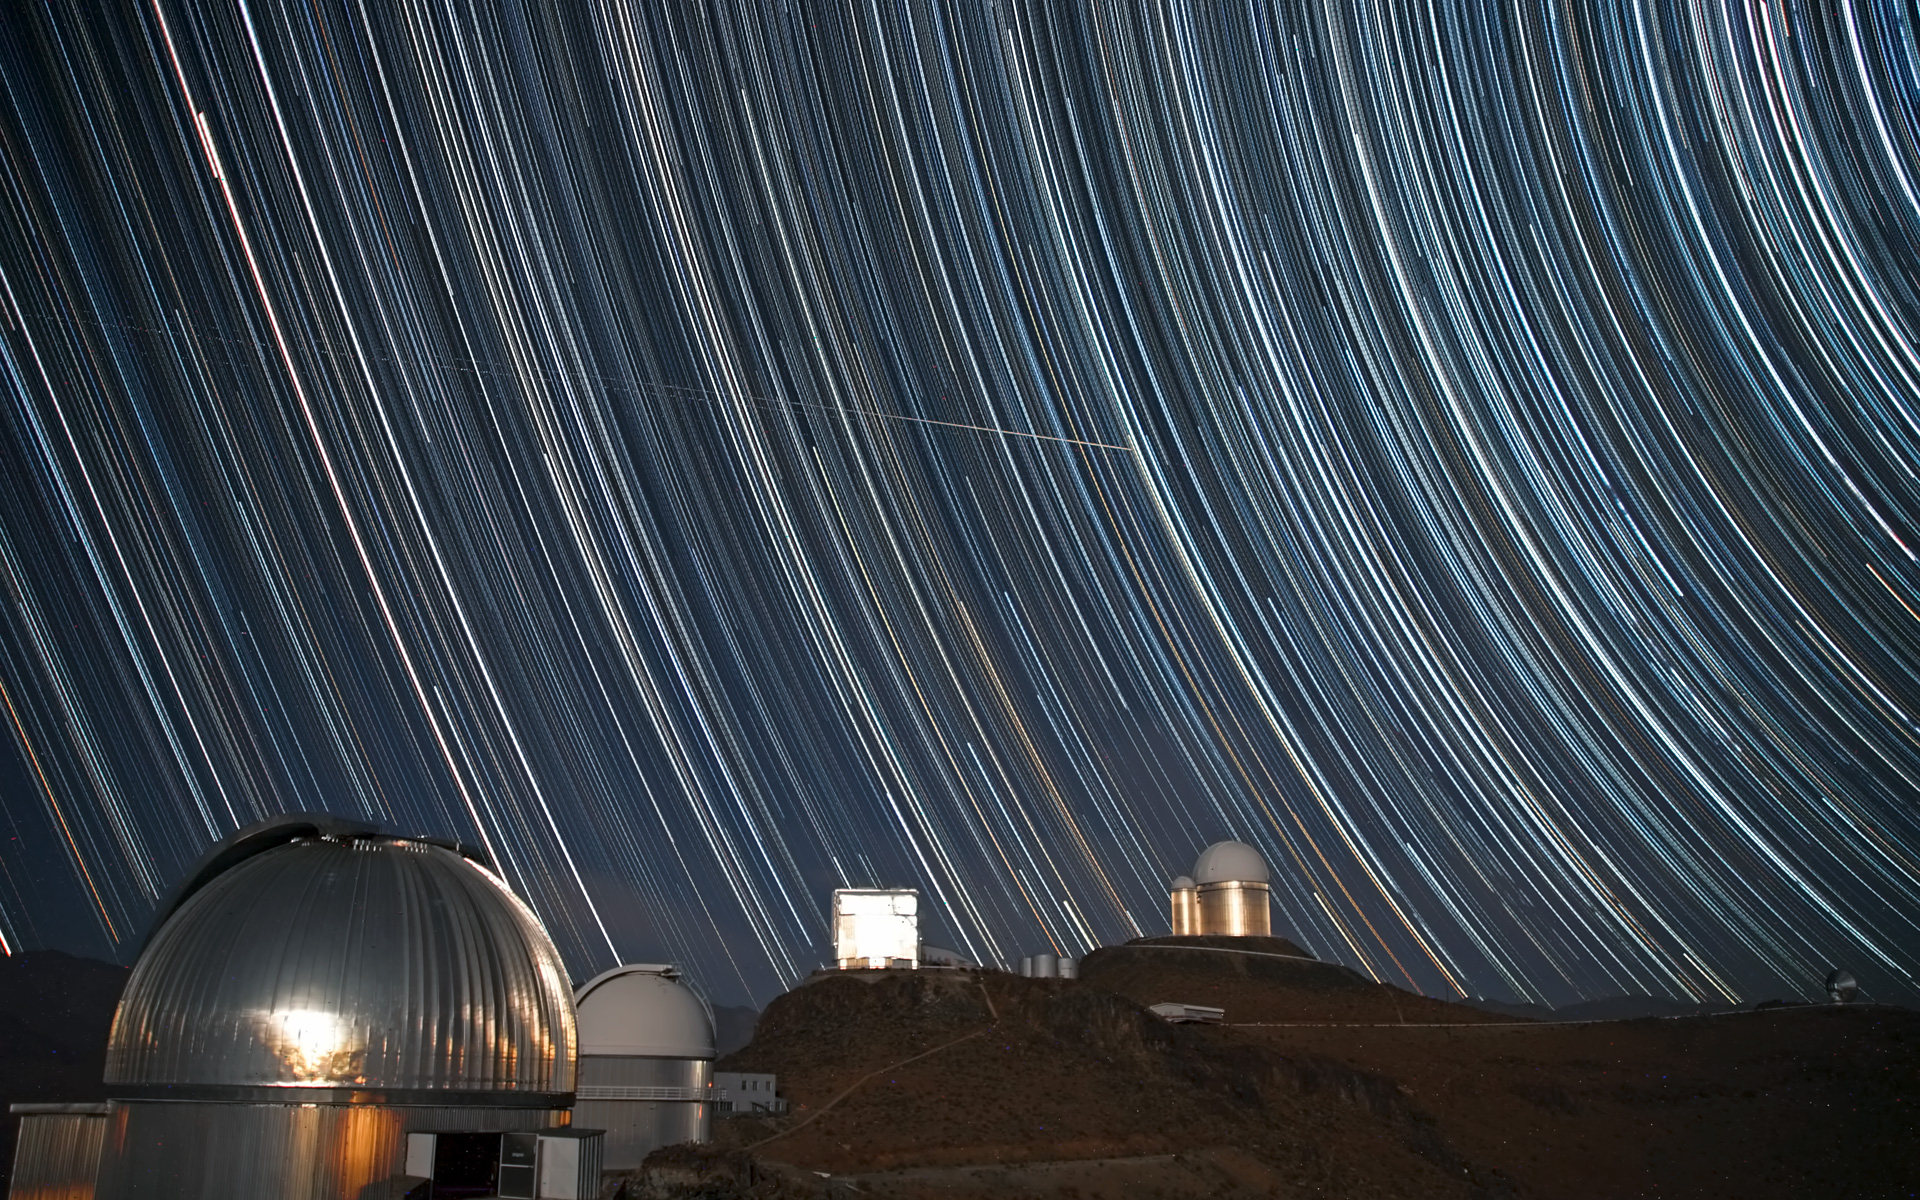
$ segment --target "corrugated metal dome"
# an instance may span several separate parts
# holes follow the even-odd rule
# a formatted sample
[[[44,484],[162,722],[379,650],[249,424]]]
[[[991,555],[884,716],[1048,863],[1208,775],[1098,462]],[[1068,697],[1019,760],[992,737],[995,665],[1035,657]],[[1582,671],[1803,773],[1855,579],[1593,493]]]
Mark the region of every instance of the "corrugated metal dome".
[[[286,1098],[401,1103],[455,1101],[454,1093],[485,1093],[506,1104],[551,1101],[574,1089],[576,1023],[564,965],[537,917],[492,873],[449,845],[340,828],[322,818],[302,826],[285,820],[241,832],[210,853],[169,906],[130,975],[111,1033],[105,1077],[110,1093],[123,1098],[233,1099],[259,1088],[285,1089]]]
[[[577,994],[581,1056],[654,1056],[668,1058],[711,1059],[715,1054],[713,1025],[705,1006],[689,988],[678,982],[678,970],[668,965],[633,964],[614,968],[583,984]]]
[[[1192,873],[1193,879],[1200,885],[1227,882],[1268,883],[1270,878],[1269,870],[1263,858],[1256,849],[1244,843],[1229,840],[1215,843],[1207,847],[1197,858]]]

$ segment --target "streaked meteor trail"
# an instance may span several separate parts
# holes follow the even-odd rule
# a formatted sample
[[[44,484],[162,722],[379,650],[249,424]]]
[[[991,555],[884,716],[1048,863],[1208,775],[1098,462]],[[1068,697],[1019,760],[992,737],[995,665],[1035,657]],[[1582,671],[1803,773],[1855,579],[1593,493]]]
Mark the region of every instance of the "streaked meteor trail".
[[[485,844],[583,977],[619,959],[677,958],[724,999],[764,998],[822,961],[828,888],[916,885],[938,940],[992,961],[1165,930],[1165,883],[1208,841],[1244,838],[1274,863],[1275,924],[1318,952],[1405,987],[1551,1001],[1633,992],[1721,1000],[1809,994],[1840,963],[1877,999],[1920,1001],[1920,408],[1920,69],[1908,13],[1855,3],[1266,5],[454,5],[385,0],[49,0],[0,17],[0,745],[0,954],[45,945],[125,958],[167,885],[215,837],[265,813],[322,808]]]

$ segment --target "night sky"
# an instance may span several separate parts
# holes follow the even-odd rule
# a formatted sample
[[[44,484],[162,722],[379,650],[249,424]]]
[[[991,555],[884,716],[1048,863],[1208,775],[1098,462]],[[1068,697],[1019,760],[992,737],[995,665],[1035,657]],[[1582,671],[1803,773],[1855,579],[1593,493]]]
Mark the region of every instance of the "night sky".
[[[158,896],[218,836],[280,810],[325,810],[485,845],[582,976],[622,960],[678,959],[717,999],[762,1001],[826,959],[826,892],[839,885],[920,887],[927,938],[989,962],[1167,932],[1166,881],[1216,838],[1252,841],[1274,865],[1275,930],[1381,979],[1429,993],[1551,1001],[1639,992],[1719,1002],[1810,996],[1839,964],[1876,1000],[1920,1001],[1920,53],[1910,8],[1852,3],[1377,3],[713,4],[580,0],[525,12],[381,0],[8,2],[0,37],[0,670],[7,730],[0,756],[0,940],[130,961]]]

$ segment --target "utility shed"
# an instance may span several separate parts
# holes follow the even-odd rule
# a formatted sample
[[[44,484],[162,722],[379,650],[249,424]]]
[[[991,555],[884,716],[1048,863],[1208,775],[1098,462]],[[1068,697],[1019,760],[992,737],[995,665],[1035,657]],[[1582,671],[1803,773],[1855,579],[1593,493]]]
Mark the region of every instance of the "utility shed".
[[[1204,1023],[1219,1024],[1224,1022],[1224,1010],[1218,1007],[1172,1002],[1162,1002],[1150,1006],[1150,1011],[1169,1023]]]

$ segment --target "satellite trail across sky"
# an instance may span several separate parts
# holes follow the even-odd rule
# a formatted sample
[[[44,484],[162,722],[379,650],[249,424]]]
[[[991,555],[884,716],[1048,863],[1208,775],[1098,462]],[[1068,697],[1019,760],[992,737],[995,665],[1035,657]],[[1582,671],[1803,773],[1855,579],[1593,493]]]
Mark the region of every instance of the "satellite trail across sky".
[[[918,886],[929,938],[990,962],[1166,931],[1166,882],[1211,840],[1249,840],[1274,864],[1275,929],[1378,978],[1431,993],[1548,1000],[1643,992],[1721,1002],[1814,995],[1831,965],[1849,966],[1874,1000],[1920,997],[1920,56],[1908,9],[1851,3],[669,4],[600,0],[521,8],[363,0],[47,3],[0,16],[0,684],[5,712],[0,940],[130,959],[158,896],[214,838],[266,814],[317,808],[483,844],[583,977],[624,958],[680,959],[720,998],[764,998],[824,960],[828,888]]]

